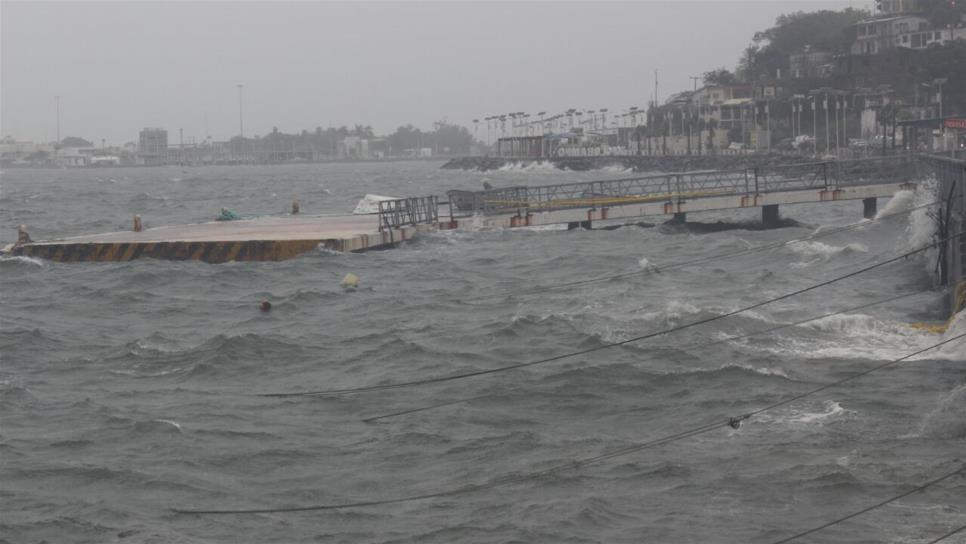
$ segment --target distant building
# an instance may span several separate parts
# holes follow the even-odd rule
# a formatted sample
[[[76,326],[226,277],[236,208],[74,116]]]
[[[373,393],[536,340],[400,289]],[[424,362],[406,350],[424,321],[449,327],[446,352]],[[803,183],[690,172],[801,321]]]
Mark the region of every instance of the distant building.
[[[361,159],[366,159],[370,158],[369,145],[369,140],[356,136],[346,136],[339,144],[339,155],[346,158]]]
[[[911,37],[913,33],[920,33],[930,29],[929,21],[923,17],[915,15],[900,15],[891,17],[867,19],[856,23],[856,38],[851,47],[851,54],[856,55],[875,55],[901,47],[911,47]]]
[[[89,165],[94,166],[119,166],[121,163],[121,158],[116,155],[92,155],[89,159]]]
[[[97,149],[93,147],[65,147],[57,150],[54,159],[54,163],[58,166],[69,167],[86,166],[91,164],[91,158]]]
[[[883,14],[897,14],[915,12],[921,11],[923,7],[923,0],[877,0],[878,9]]]
[[[958,27],[930,30],[923,32],[910,32],[908,36],[902,35],[900,46],[915,49],[923,49],[935,45],[943,45],[951,41],[959,39],[966,40],[966,27],[962,26]]]
[[[40,144],[32,142],[17,141],[11,137],[5,137],[0,142],[0,161],[4,164],[24,164],[32,162],[44,163],[54,154],[54,147],[49,144]]]
[[[832,75],[834,67],[833,56],[831,53],[823,51],[812,51],[807,46],[802,53],[790,55],[789,59],[790,75],[793,79],[826,78]]]
[[[149,165],[162,164],[166,161],[168,149],[168,135],[166,130],[159,128],[145,128],[139,133],[138,155],[138,159],[141,164]]]

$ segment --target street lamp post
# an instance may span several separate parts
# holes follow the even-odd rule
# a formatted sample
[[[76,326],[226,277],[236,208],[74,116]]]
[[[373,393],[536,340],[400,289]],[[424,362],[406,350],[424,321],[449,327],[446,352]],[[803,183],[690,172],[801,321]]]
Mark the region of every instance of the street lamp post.
[[[837,157],[840,153],[839,126],[840,97],[838,94],[834,94],[835,106],[836,109],[834,121],[835,123],[835,131],[836,153]]]
[[[940,128],[942,145],[946,146],[946,130],[945,123],[943,119],[944,114],[943,109],[943,93],[942,86],[949,80],[946,78],[938,78],[933,81],[933,84],[937,86],[938,90],[938,97]],[[955,156],[955,144],[951,148],[951,156]]]
[[[237,84],[238,93],[239,101],[239,115],[240,143],[239,141],[240,149],[240,153],[243,157],[244,151],[244,142],[243,119],[243,84]]]
[[[826,150],[826,154],[830,154],[829,117],[829,108],[828,95],[826,92],[824,99],[823,104],[825,111],[825,122]]]
[[[843,95],[842,110],[843,134],[843,140],[847,150],[849,147],[849,142],[847,126],[847,119],[848,101],[847,97]]]
[[[56,122],[56,133],[57,143],[59,144],[61,140],[60,131],[60,97],[58,94],[55,98]]]
[[[771,139],[770,116],[770,107],[769,102],[766,101],[765,105],[766,127],[766,148],[770,153],[771,143]]]
[[[243,122],[243,87],[242,83],[237,85],[239,100],[239,118],[240,136],[244,139]]]
[[[817,155],[817,105],[816,103],[817,97],[813,95],[812,98],[813,125],[813,150]]]

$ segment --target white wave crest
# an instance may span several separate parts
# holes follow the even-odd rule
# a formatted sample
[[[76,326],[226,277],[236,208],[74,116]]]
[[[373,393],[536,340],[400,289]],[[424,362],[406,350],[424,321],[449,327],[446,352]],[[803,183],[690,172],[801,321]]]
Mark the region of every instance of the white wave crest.
[[[510,162],[503,165],[496,170],[506,172],[538,172],[536,171],[558,172],[561,170],[552,163],[547,161],[534,161],[525,163],[515,162]]]
[[[697,314],[701,311],[701,309],[689,303],[680,301],[675,299],[668,301],[664,309],[659,311],[646,312],[640,315],[646,320],[660,320],[666,322],[674,321],[686,316]]]
[[[828,261],[840,254],[845,254],[857,252],[868,253],[868,247],[859,243],[850,243],[844,246],[836,246],[814,241],[806,241],[801,243],[791,244],[789,247],[792,251],[806,258],[812,258],[824,261]]]
[[[821,424],[827,421],[853,415],[855,412],[851,410],[846,410],[838,401],[826,400],[821,409],[810,411],[807,409],[790,408],[774,415],[763,414],[761,417],[762,421],[792,426],[805,426]]]
[[[36,266],[41,267],[46,267],[45,263],[39,259],[26,256],[0,256],[0,262],[18,262],[22,264],[27,264]]]
[[[884,360],[894,359],[933,345],[937,342],[937,334],[914,328],[909,323],[888,321],[864,314],[847,314],[831,316],[800,325],[799,330],[813,330],[817,335],[810,338],[783,338],[772,346],[759,349],[783,357],[802,359],[861,359]],[[963,358],[963,354],[956,355],[935,350],[931,350],[911,359],[956,357]],[[962,343],[958,349],[962,352]]]
[[[878,220],[911,209],[916,205],[916,193],[908,190],[904,190],[896,193],[876,215],[874,219]]]
[[[935,409],[925,416],[919,426],[919,435],[944,438],[966,438],[966,419],[962,416],[966,408],[966,385],[960,385],[939,400]]]
[[[370,194],[366,194],[357,204],[352,214],[365,214],[378,213],[379,209],[378,208],[379,202],[398,199],[396,197],[392,197]]]
[[[152,420],[152,421],[164,424],[167,424],[176,428],[179,432],[183,430],[180,424],[174,421],[165,419],[154,419],[156,420]]]
[[[789,375],[782,368],[758,367],[748,364],[728,364],[721,367],[721,369],[728,368],[739,368],[763,375],[768,376],[775,376],[787,379],[791,379]]]
[[[936,223],[932,215],[931,206],[917,209],[910,213],[906,230],[906,249],[909,250],[921,248],[933,242],[933,238],[936,233]],[[915,195],[914,206],[923,206],[937,199],[935,180],[928,180],[921,184]],[[932,264],[936,262],[937,250],[933,248],[919,254],[923,264],[931,270]]]

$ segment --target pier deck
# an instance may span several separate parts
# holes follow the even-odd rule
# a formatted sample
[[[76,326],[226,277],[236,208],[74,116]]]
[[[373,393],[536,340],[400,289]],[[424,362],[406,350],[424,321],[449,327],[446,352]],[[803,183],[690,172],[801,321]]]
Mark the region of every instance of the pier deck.
[[[419,231],[435,227],[427,224],[406,225],[380,230],[379,215],[349,215],[345,216],[305,216],[273,217],[161,227],[140,231],[114,232],[12,245],[5,249],[7,253],[64,262],[89,261],[125,261],[140,258],[153,258],[173,260],[200,260],[208,262],[284,260],[320,247],[336,251],[352,252],[386,247],[411,238]]]
[[[570,228],[592,228],[593,222],[631,222],[646,216],[670,215],[682,222],[688,212],[761,207],[763,224],[767,227],[779,225],[779,205],[862,199],[865,217],[874,216],[878,197],[889,197],[902,190],[914,190],[921,176],[913,156],[895,156],[854,161],[831,161],[727,171],[689,171],[628,178],[534,186],[522,186],[476,191],[448,191],[447,211],[441,214],[437,196],[427,196],[379,201],[377,213],[366,215],[272,217],[154,228],[41,241],[22,240],[3,249],[4,253],[65,262],[88,261],[125,261],[140,258],[218,262],[284,260],[318,248],[349,252],[388,247],[415,236],[418,232],[460,226],[510,228],[565,223]],[[440,216],[450,216],[450,221],[440,221]]]
[[[678,195],[672,194],[664,198],[642,199],[638,203],[626,198],[621,203],[613,204],[602,198],[598,204],[581,207],[557,209],[528,208],[514,213],[493,213],[477,219],[477,225],[493,228],[506,228],[566,223],[574,227],[588,227],[599,221],[623,221],[652,216],[674,216],[683,220],[686,213],[745,208],[762,208],[763,222],[769,223],[769,212],[773,213],[772,220],[778,221],[778,205],[784,205],[852,200],[862,200],[867,203],[865,213],[867,217],[875,214],[875,198],[890,197],[900,190],[915,190],[916,185],[910,182],[869,185],[830,190],[794,190],[753,195],[728,195],[716,196]]]

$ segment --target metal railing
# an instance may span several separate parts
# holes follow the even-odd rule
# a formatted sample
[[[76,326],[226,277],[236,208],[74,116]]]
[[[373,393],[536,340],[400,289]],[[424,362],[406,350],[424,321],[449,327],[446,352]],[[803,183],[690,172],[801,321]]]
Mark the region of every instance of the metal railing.
[[[526,187],[521,186],[480,191],[455,190],[447,192],[451,208],[457,211],[490,214],[511,213],[518,210],[545,211],[575,208],[608,207],[658,201],[680,201],[717,196],[756,195],[781,191],[806,190],[834,190],[839,188],[910,180],[918,177],[918,162],[908,155],[841,161],[828,161],[776,166],[762,166],[737,170],[679,172],[627,178]]]
[[[379,232],[389,230],[398,229],[404,226],[420,224],[432,224],[438,222],[438,198],[434,196],[426,196],[380,201],[378,206]]]

